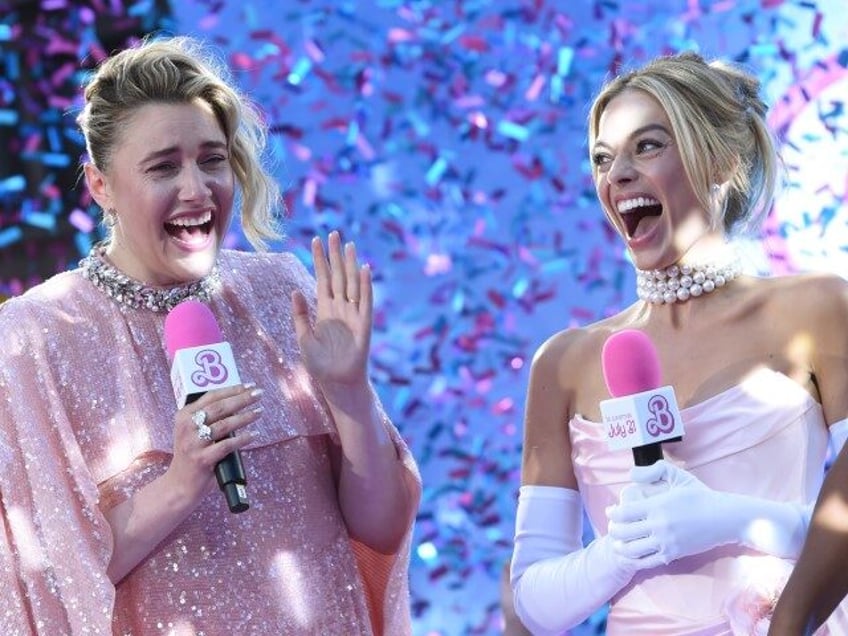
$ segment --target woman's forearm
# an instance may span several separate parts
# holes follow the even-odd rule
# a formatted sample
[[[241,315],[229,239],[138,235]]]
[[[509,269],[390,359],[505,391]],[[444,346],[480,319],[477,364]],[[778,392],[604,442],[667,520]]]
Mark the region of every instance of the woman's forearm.
[[[388,430],[389,424],[377,405],[369,385],[348,391],[344,397],[328,400],[341,440],[341,455],[339,459],[339,482],[338,487],[340,507],[351,536],[378,551],[387,554],[396,551],[412,520],[420,494],[419,484],[404,465]]]
[[[113,549],[107,572],[111,581],[116,584],[121,580],[140,563],[189,515],[197,504],[172,484],[166,474],[149,483],[129,498],[104,513],[111,528],[113,540]]]
[[[848,592],[848,568],[844,565],[848,554],[848,455],[844,448],[837,460],[829,470],[819,496],[801,553],[776,607],[770,632],[770,636],[794,636],[810,633],[824,623]]]

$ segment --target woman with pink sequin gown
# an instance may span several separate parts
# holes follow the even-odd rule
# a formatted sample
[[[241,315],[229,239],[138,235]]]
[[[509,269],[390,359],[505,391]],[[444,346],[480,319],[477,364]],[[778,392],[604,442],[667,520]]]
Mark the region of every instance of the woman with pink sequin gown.
[[[807,274],[767,278],[744,274],[732,240],[739,230],[755,229],[771,205],[779,163],[756,78],[737,66],[691,53],[663,56],[610,80],[595,99],[589,117],[589,148],[596,194],[606,215],[636,268],[637,302],[591,325],[563,330],[544,342],[534,358],[526,402],[522,473],[511,574],[515,611],[533,634],[562,634],[608,604],[606,633],[611,636],[701,636],[765,634],[775,603],[804,541],[812,505],[821,486],[830,438],[840,447],[848,429],[848,285],[835,275]],[[609,397],[601,355],[610,336],[629,330],[654,343],[664,385],[674,386],[684,430],[682,440],[662,445],[663,457],[636,467],[630,449],[610,449],[599,403]],[[829,619],[822,633],[848,634],[848,617],[842,608]],[[585,546],[581,539],[585,512],[595,537]]]
[[[87,143],[86,183],[94,200],[102,207],[108,236],[75,270],[60,274],[0,307],[0,493],[3,525],[0,541],[0,634],[17,634],[274,634],[411,634],[407,572],[411,530],[421,492],[415,461],[372,390],[367,373],[373,303],[370,271],[336,232],[312,244],[315,279],[292,255],[221,250],[239,190],[243,232],[257,248],[276,236],[272,213],[279,198],[273,181],[260,165],[266,130],[255,108],[229,84],[225,71],[195,40],[176,38],[147,41],[105,60],[87,84],[79,122]],[[181,409],[176,408],[163,336],[167,312],[187,297],[205,302],[231,346],[243,385],[211,391]],[[241,450],[251,507],[238,515],[230,512],[213,476],[213,465],[234,450]]]

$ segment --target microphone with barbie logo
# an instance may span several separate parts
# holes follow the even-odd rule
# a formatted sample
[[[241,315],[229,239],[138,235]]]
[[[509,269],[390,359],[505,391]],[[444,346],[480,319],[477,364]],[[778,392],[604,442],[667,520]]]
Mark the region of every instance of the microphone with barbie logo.
[[[223,338],[214,315],[206,305],[196,300],[186,300],[175,306],[166,317],[164,331],[166,346],[169,357],[172,361],[171,378],[178,409],[195,401],[208,391],[234,386],[241,384],[231,347]],[[223,491],[230,511],[234,513],[243,512],[249,508],[246,486],[246,478],[240,452],[237,450],[229,454],[217,463],[214,470],[219,488]]]
[[[684,432],[682,419],[673,388],[669,386],[661,386],[661,371],[657,353],[652,342],[644,332],[634,329],[626,329],[613,334],[605,342],[602,351],[602,366],[605,383],[612,398],[600,402],[600,409],[605,427],[609,447],[612,451],[631,447],[636,466],[649,466],[663,458],[661,442],[679,441]]]

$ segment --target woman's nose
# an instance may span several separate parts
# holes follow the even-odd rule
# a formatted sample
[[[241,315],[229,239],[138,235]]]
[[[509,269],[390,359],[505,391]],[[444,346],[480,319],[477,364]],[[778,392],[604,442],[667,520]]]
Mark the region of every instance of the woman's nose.
[[[610,184],[617,184],[632,181],[637,175],[630,157],[625,154],[620,154],[614,158],[610,167],[607,173],[607,178]]]
[[[205,197],[208,190],[204,177],[203,171],[197,166],[192,164],[184,168],[181,175],[180,188],[180,197],[184,200],[189,201]]]

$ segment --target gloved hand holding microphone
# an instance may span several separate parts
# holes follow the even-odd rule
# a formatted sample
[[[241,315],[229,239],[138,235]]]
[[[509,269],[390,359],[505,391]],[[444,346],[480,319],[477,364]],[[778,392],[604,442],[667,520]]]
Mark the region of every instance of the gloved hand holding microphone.
[[[652,344],[644,333],[636,330],[623,330],[607,339],[603,352],[604,374],[613,399],[600,403],[612,448],[633,447],[635,465],[630,474],[632,482],[622,490],[618,504],[608,508],[608,532],[614,551],[622,557],[639,560],[641,569],[665,565],[683,557],[702,553],[722,545],[738,544],[759,552],[783,558],[795,558],[800,553],[812,508],[791,502],[780,502],[711,489],[691,473],[663,458],[660,441],[676,441],[683,433],[682,418],[671,387],[660,387],[659,363]]]

